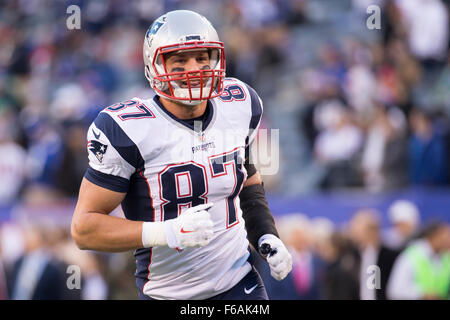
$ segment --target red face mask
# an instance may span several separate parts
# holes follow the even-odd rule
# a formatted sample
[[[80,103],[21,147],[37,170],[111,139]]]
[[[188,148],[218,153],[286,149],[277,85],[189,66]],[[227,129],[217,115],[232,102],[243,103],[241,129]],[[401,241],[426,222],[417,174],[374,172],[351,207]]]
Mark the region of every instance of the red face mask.
[[[211,99],[221,95],[223,90],[223,83],[225,76],[225,52],[223,42],[214,42],[194,41],[180,44],[164,46],[157,49],[152,62],[152,67],[157,75],[154,78],[155,83],[154,88],[159,95],[172,100],[177,100],[181,102],[200,101]],[[166,58],[168,53],[179,53],[185,51],[196,51],[202,49],[208,50],[210,63],[197,70],[193,70],[189,71],[173,69],[170,73],[167,68]]]

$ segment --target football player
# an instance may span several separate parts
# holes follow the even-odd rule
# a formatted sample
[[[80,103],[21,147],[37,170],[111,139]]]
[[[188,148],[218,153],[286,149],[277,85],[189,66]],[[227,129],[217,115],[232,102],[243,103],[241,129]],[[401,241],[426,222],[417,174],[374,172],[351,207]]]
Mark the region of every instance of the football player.
[[[252,265],[250,244],[267,260],[274,278],[281,281],[291,270],[292,258],[279,237],[265,195],[260,174],[248,160],[249,150],[261,120],[262,102],[256,92],[246,84],[234,78],[225,78],[225,51],[216,31],[206,18],[192,11],[179,10],[166,13],[155,21],[146,33],[143,48],[145,75],[157,95],[150,99],[136,98],[107,107],[100,113],[88,130],[89,167],[82,182],[71,228],[72,235],[79,248],[111,252],[134,250],[137,264],[135,276],[141,299],[268,299],[261,277]],[[126,219],[109,215],[121,203]]]

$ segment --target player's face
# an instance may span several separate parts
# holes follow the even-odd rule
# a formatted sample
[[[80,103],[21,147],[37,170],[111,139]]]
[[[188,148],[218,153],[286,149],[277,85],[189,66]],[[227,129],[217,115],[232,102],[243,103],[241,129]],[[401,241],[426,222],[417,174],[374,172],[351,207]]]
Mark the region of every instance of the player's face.
[[[192,51],[169,54],[165,57],[167,70],[169,73],[178,72],[189,72],[189,77],[193,77],[190,80],[190,88],[196,88],[200,87],[201,83],[200,78],[200,72],[194,72],[196,71],[210,69],[210,59],[208,51],[204,49],[205,50]],[[175,82],[182,88],[188,88],[187,80],[179,80]],[[206,81],[204,79],[203,83],[204,87],[206,85]],[[205,74],[202,76],[212,76],[209,74]]]

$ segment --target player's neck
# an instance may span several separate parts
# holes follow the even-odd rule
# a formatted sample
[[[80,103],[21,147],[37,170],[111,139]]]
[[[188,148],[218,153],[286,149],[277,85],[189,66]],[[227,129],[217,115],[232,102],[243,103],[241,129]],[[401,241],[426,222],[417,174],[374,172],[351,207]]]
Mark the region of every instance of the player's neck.
[[[172,114],[177,118],[183,120],[187,119],[191,119],[199,117],[203,115],[206,109],[207,101],[203,101],[199,104],[194,106],[190,106],[175,102],[166,98],[160,97],[160,101],[163,106]]]

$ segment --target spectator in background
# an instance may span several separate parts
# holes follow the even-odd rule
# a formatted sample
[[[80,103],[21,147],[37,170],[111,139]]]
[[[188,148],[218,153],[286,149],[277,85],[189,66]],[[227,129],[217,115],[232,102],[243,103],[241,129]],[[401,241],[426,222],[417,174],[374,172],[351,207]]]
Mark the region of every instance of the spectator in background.
[[[346,59],[349,66],[342,85],[344,94],[350,108],[358,121],[364,123],[370,121],[373,115],[377,94],[377,89],[378,83],[372,68],[373,59],[372,54],[368,48],[361,42],[354,38],[350,38],[345,41],[343,50],[345,54]]]
[[[362,154],[361,164],[364,175],[364,184],[369,191],[377,191],[398,189],[406,185],[406,180],[407,173],[405,167],[405,163],[407,158],[406,135],[406,120],[403,114],[398,108],[394,107],[388,108],[382,105],[378,105],[376,109],[374,118],[369,125],[367,136]]]
[[[447,153],[445,141],[443,134],[438,126],[436,126],[431,115],[422,109],[414,108],[410,115],[410,124],[412,133],[409,139],[409,172],[410,182],[415,185],[426,185],[430,186],[443,185],[448,183],[447,170]]]
[[[131,273],[127,272],[135,267],[135,259],[133,255],[128,253],[115,253],[108,261],[108,267],[106,270],[105,280],[108,286],[108,299],[115,300],[125,300],[138,299],[138,295],[136,291],[136,287],[134,281],[134,277]]]
[[[243,0],[241,1],[236,1],[236,4],[239,9],[242,19],[241,23],[247,28],[251,30],[252,29],[260,28],[268,24],[272,24],[279,20],[280,16],[280,8],[274,1],[268,0]]]
[[[422,69],[419,63],[408,50],[407,45],[399,39],[393,39],[388,43],[386,47],[381,50],[383,53],[376,65],[374,66],[378,84],[377,89],[377,98],[383,103],[390,106],[394,105],[401,109],[405,114],[409,114],[411,108],[412,92],[415,87],[419,84],[422,76]]]
[[[288,0],[286,1],[281,1],[281,5],[284,6],[284,13],[286,17],[286,22],[288,26],[294,26],[303,24],[308,22],[307,14],[306,13],[308,4],[308,0]]]
[[[331,236],[327,242],[323,244],[322,256],[327,263],[325,271],[323,294],[323,298],[327,300],[360,300],[359,275],[359,268],[360,258],[357,250],[345,234],[339,231],[335,231]]]
[[[329,260],[330,250],[329,243],[332,236],[335,230],[335,226],[333,222],[329,219],[325,217],[318,217],[311,219],[311,232],[312,236],[311,247],[312,251],[316,253],[321,259],[325,261]]]
[[[318,49],[319,61],[319,70],[323,76],[331,83],[337,85],[343,82],[348,71],[346,66],[343,60],[342,54],[336,45],[331,45],[327,43],[322,46]]]
[[[385,244],[391,248],[399,250],[403,249],[415,234],[418,229],[420,222],[420,213],[418,208],[413,202],[406,200],[398,200],[391,204],[388,210],[388,216],[392,226],[384,235],[383,239]]]
[[[254,53],[252,45],[252,33],[243,33],[240,28],[232,27],[224,31],[224,41],[228,44],[227,61],[227,73],[235,76],[247,83],[254,84],[255,82],[255,76],[257,72],[257,62],[254,57]],[[228,56],[230,60],[228,64]]]
[[[317,159],[327,170],[327,175],[324,182],[324,188],[334,188],[355,186],[359,181],[357,173],[353,169],[355,168],[354,164],[355,158],[360,150],[363,140],[363,136],[361,130],[352,121],[351,115],[344,105],[335,100],[323,103],[317,106],[316,115],[317,127],[322,129],[316,139],[314,147],[314,152]]]
[[[311,150],[319,133],[329,126],[331,119],[334,115],[332,112],[323,112],[327,105],[339,105],[345,108],[345,100],[341,97],[337,79],[332,78],[337,75],[338,66],[332,64],[336,62],[327,61],[323,68],[329,70],[321,70],[313,68],[308,68],[299,74],[298,81],[301,93],[305,100],[304,104],[300,110],[299,126],[308,143],[308,146]],[[332,54],[323,53],[324,59],[332,60],[326,56]],[[323,52],[328,52],[324,48]]]
[[[65,127],[67,127],[63,135],[64,145],[61,162],[56,171],[54,186],[67,197],[76,197],[80,187],[81,181],[88,166],[88,163],[86,155],[86,149],[85,138],[87,125],[81,121],[79,121],[72,123],[68,122]]]
[[[0,109],[0,178],[0,206],[5,205],[13,204],[19,196],[27,176],[27,156],[26,152],[19,144],[15,142],[15,133],[17,133],[17,127],[14,125],[16,120],[13,112],[7,109]]]
[[[79,250],[73,241],[67,229],[61,230],[62,237],[59,241],[55,242],[52,251],[55,257],[66,266],[71,266],[71,265],[79,267],[81,274],[80,287],[70,290],[66,290],[66,299],[79,300],[104,300],[108,299],[109,289],[107,284],[105,281],[104,273],[102,269],[102,261],[101,256],[96,253]]]
[[[51,254],[48,249],[46,242],[46,238],[50,233],[44,226],[33,223],[28,224],[24,224],[25,250],[24,254],[15,262],[13,268],[9,272],[9,295],[12,300],[59,300],[64,298],[64,290],[65,282],[64,271],[61,265]]]
[[[370,209],[362,209],[357,211],[350,222],[350,226],[349,233],[352,240],[359,250],[361,259],[359,271],[360,300],[386,300],[386,288],[392,269],[392,267],[399,252],[388,248],[381,242],[380,227],[380,216],[377,211]],[[376,266],[380,268],[380,288],[372,289],[368,286],[368,282],[369,278],[372,274],[369,267]]]
[[[449,37],[449,25],[447,8],[441,0],[396,0],[396,4],[401,14],[401,21],[407,33],[409,47],[413,55],[421,61],[425,71],[436,71],[436,69],[441,67],[447,53],[447,48]]]
[[[449,224],[441,222],[436,222],[427,226],[423,232],[423,236],[409,245],[398,258],[393,269],[391,278],[389,282],[387,291],[389,299],[400,299],[404,300],[409,299],[415,300],[424,299],[442,299],[446,300],[450,298],[449,292],[450,286],[450,228]]]
[[[29,162],[29,182],[24,191],[24,199],[29,202],[40,203],[46,202],[52,200],[58,199],[61,195],[54,187],[54,180],[57,168],[59,167],[61,160],[61,153],[63,149],[62,141],[57,130],[49,120],[43,116],[34,119],[27,124],[26,131],[29,142],[28,148]]]

